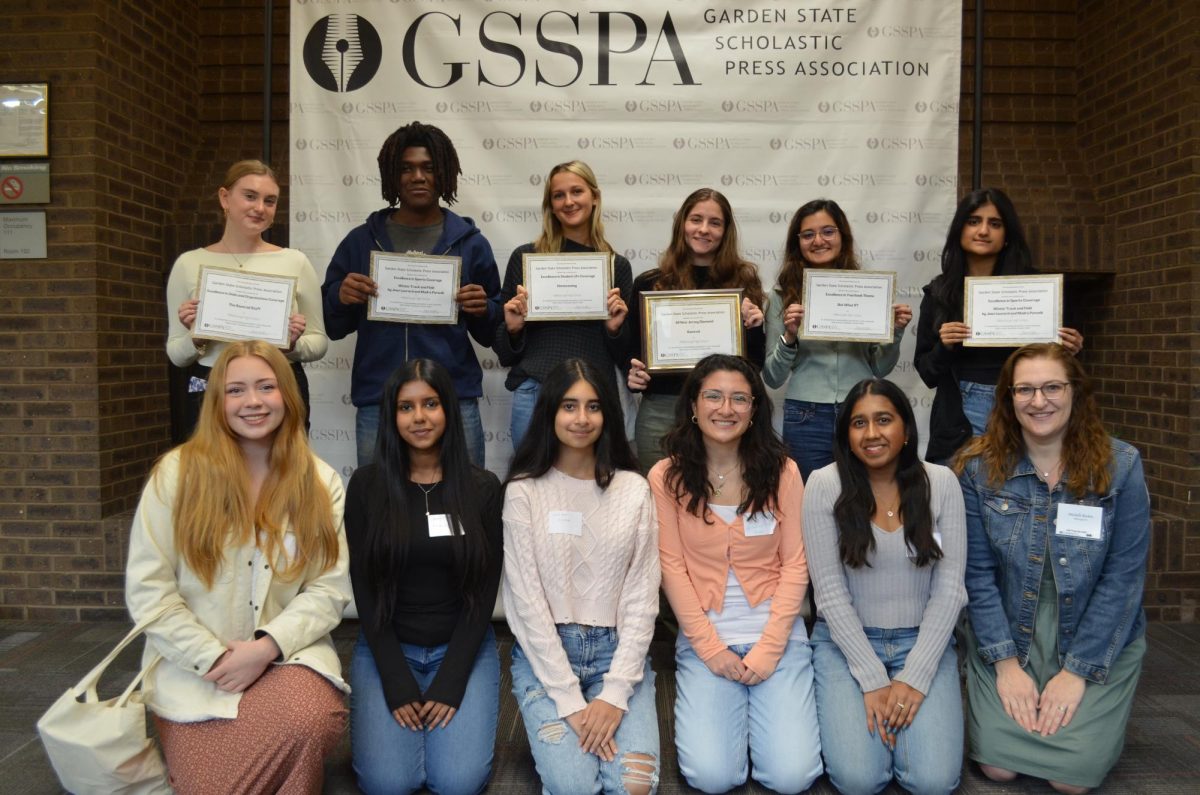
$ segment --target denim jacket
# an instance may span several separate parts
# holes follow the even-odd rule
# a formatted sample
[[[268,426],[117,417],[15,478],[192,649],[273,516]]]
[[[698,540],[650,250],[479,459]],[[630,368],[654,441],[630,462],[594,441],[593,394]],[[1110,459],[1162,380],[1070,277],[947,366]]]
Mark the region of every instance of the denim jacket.
[[[1013,656],[1025,667],[1033,633],[1047,542],[1057,590],[1059,621],[1057,641],[1060,667],[1102,685],[1117,655],[1144,632],[1143,589],[1150,532],[1149,498],[1139,452],[1132,446],[1112,438],[1111,487],[1105,495],[1087,494],[1079,501],[1068,494],[1062,481],[1051,491],[1024,456],[1002,486],[990,486],[981,458],[972,458],[960,478],[966,510],[968,538],[966,582],[969,598],[968,609],[980,656],[988,665]],[[1055,535],[1053,528],[1060,502],[1102,507],[1102,539],[1095,540]]]

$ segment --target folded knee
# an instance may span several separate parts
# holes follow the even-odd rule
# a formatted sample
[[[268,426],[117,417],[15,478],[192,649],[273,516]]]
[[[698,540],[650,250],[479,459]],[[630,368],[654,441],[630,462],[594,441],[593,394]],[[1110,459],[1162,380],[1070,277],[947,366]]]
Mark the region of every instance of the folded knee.
[[[546,744],[557,745],[563,742],[567,734],[567,726],[564,720],[552,720],[542,724],[537,731],[537,736],[538,740]]]
[[[748,771],[743,768],[740,772],[713,764],[680,768],[689,786],[713,795],[717,793],[725,793],[746,783]]]
[[[1003,782],[1009,782],[1014,780],[1018,775],[1016,772],[995,766],[981,764],[980,767],[982,773],[988,778],[994,781]]]
[[[658,761],[656,755],[637,752],[626,752],[621,759],[622,772],[620,776],[627,795],[647,795],[656,789],[658,778]]]
[[[897,780],[905,790],[915,793],[952,793],[958,786],[960,778],[960,769],[939,771],[932,769],[927,769],[915,773],[910,771],[897,771]]]

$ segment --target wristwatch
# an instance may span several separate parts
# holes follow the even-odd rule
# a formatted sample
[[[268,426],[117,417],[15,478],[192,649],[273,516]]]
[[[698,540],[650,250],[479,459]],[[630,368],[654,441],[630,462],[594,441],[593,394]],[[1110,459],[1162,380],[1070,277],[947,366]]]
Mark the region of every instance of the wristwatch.
[[[798,346],[798,340],[791,343],[788,343],[785,337],[782,333],[779,338],[783,345],[790,349],[796,349]]]

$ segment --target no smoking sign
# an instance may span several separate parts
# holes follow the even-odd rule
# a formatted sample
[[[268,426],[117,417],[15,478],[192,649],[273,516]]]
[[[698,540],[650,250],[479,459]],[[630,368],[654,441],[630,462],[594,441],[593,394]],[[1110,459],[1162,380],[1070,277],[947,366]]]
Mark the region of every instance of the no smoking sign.
[[[10,201],[14,201],[20,198],[24,190],[24,184],[19,177],[9,175],[0,181],[0,194],[6,199]]]
[[[49,177],[49,162],[18,162],[16,163],[0,163],[0,205],[25,204],[45,204],[50,202]]]

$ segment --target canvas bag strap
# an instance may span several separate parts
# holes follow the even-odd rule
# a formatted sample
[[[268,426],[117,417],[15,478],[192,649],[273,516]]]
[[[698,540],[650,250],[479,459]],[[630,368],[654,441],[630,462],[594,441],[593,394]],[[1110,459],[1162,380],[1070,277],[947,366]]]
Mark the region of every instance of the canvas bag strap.
[[[86,701],[98,701],[97,688],[99,680],[107,668],[127,646],[145,632],[148,626],[165,614],[172,605],[164,604],[135,625],[123,639],[87,674],[72,688],[76,699],[86,694]],[[143,679],[158,662],[162,656],[156,653],[154,659],[142,669],[122,694],[118,701],[118,705],[124,705]]]

